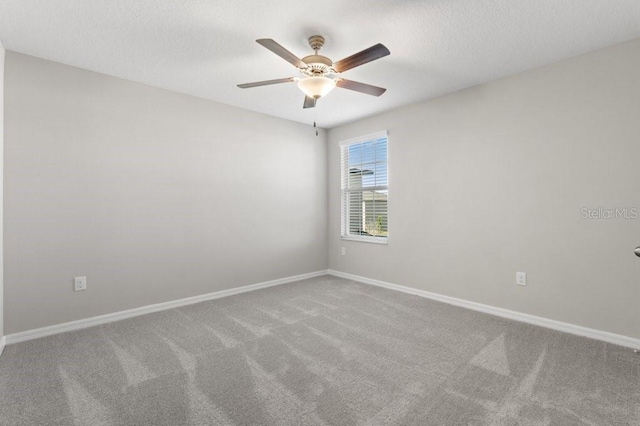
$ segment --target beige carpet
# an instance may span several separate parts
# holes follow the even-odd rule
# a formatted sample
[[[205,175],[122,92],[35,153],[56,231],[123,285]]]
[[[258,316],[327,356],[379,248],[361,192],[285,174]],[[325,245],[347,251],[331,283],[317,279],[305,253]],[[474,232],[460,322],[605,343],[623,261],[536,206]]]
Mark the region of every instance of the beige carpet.
[[[87,329],[8,346],[0,360],[0,425],[493,425],[640,425],[640,358],[628,349],[494,317],[400,293],[326,276]]]

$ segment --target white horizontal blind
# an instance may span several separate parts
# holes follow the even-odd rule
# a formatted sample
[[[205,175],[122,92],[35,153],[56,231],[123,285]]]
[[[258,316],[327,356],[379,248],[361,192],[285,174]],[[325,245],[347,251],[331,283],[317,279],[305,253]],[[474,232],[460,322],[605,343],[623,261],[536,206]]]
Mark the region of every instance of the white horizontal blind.
[[[386,242],[388,235],[388,163],[387,149],[388,141],[386,131],[344,142],[341,145],[341,212],[342,238],[376,242]]]

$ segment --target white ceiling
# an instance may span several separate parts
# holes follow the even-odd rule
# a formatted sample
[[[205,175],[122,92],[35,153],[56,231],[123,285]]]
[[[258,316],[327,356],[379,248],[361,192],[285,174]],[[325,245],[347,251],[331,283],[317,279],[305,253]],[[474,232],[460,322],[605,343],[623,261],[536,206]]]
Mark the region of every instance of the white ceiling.
[[[318,125],[329,128],[401,106],[414,103],[631,39],[640,37],[640,0],[327,0],[315,2],[292,0],[261,1],[175,0],[0,0],[0,38],[7,49],[308,124],[317,112]],[[338,88],[318,102],[317,111],[302,109],[303,95],[293,83],[246,89],[237,89],[236,84],[298,75],[296,68],[253,41],[259,38],[272,38],[300,57],[312,53],[306,41],[313,34],[322,34],[327,40],[322,53],[335,61],[380,42],[389,48],[391,55],[344,73],[343,77],[387,88],[387,92],[378,98]]]

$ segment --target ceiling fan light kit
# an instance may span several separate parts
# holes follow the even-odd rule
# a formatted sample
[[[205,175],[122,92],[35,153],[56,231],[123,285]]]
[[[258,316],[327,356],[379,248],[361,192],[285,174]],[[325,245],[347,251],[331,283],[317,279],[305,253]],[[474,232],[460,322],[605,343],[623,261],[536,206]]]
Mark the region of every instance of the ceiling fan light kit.
[[[323,76],[312,76],[300,79],[297,84],[299,89],[307,96],[316,100],[328,94],[332,89],[336,87],[336,80]]]
[[[306,95],[302,108],[312,108],[316,106],[316,101],[325,96],[336,87],[343,88],[375,96],[379,96],[384,93],[386,89],[362,83],[344,79],[337,76],[338,74],[390,54],[389,50],[383,44],[377,44],[369,48],[336,62],[318,53],[324,44],[324,37],[315,34],[308,39],[310,46],[315,53],[300,59],[272,39],[257,39],[258,43],[289,62],[297,68],[302,75],[301,78],[292,77],[251,83],[239,84],[239,88],[248,88],[288,82],[297,82],[297,86]]]

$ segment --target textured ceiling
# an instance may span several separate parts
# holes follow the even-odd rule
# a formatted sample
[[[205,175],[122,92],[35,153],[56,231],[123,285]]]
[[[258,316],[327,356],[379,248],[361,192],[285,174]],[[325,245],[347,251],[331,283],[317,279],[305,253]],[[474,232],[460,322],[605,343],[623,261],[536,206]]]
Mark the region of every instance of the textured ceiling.
[[[328,128],[404,105],[410,104],[628,40],[640,37],[640,1],[634,0],[329,0],[314,2],[295,0],[260,1],[174,0],[0,0],[0,38],[7,49],[308,124],[317,116],[319,125]],[[389,48],[392,55],[344,73],[344,77],[388,88],[387,92],[378,98],[338,88],[318,102],[317,110],[302,110],[303,95],[293,83],[241,90],[235,84],[298,75],[295,68],[253,41],[259,38],[272,38],[300,57],[311,53],[306,40],[312,34],[322,34],[327,40],[322,53],[335,61],[380,42]]]

